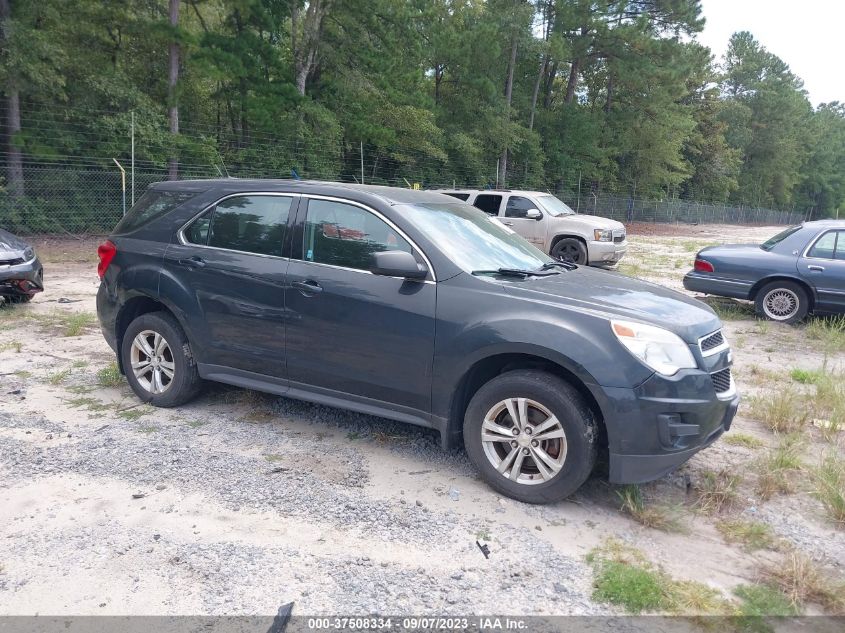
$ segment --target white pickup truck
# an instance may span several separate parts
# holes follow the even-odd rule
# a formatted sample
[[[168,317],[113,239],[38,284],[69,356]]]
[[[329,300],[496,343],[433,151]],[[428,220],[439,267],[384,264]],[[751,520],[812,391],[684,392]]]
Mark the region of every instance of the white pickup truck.
[[[553,195],[539,191],[444,189],[439,192],[465,201],[493,216],[527,240],[545,252],[562,261],[599,266],[612,266],[619,262],[627,251],[626,230],[622,223],[610,219],[577,213]]]

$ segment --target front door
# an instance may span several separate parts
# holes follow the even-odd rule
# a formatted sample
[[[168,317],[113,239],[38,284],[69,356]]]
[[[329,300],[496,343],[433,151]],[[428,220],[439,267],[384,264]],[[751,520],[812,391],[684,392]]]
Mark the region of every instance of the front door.
[[[369,273],[373,252],[400,250],[420,255],[397,228],[369,209],[352,203],[316,198],[304,199],[298,215],[286,288],[286,305],[289,315],[287,334],[287,355],[291,395],[296,395],[296,390],[319,395],[321,400],[332,403],[332,398],[391,408],[412,416],[430,411],[431,369],[433,357],[436,285],[431,281],[412,281]]]
[[[817,309],[824,311],[845,312],[845,230],[829,230],[818,237],[806,251],[800,255],[797,264],[798,272],[809,283],[815,287],[817,296]]]
[[[286,377],[284,283],[289,261],[283,254],[288,227],[299,196],[267,194],[244,194],[225,198],[183,230],[180,243],[170,245],[165,255],[166,265],[182,284],[194,293],[202,317],[191,324],[204,343],[203,363],[282,378]]]
[[[527,217],[527,213],[532,210],[540,212],[536,204],[524,196],[510,195],[507,200],[503,214],[502,222],[528,241],[543,250],[545,242],[545,217],[541,215],[539,219]]]

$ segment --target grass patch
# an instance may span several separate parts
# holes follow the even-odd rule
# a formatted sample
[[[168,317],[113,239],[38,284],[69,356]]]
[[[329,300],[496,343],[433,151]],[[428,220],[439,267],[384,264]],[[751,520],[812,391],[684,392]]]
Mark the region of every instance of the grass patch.
[[[751,435],[743,433],[731,433],[724,436],[721,441],[733,445],[754,449],[762,447],[765,443],[761,440]]]
[[[17,341],[13,342],[9,342],[0,344],[0,353],[11,350],[14,350],[16,353],[20,353],[22,348],[22,343]]]
[[[101,369],[97,373],[97,381],[99,385],[106,387],[115,387],[123,384],[124,378],[120,372],[119,368],[116,362],[112,362],[107,366]]]
[[[831,450],[822,460],[818,467],[813,470],[814,495],[823,505],[830,519],[840,528],[845,528],[845,459]]]
[[[198,428],[205,425],[209,423],[209,422],[201,420],[188,420],[186,423],[189,427],[194,428]]]
[[[617,271],[625,275],[632,277],[642,277],[651,272],[648,268],[634,261],[623,261],[618,266]]]
[[[804,405],[808,396],[792,387],[786,387],[774,393],[762,396],[754,396],[750,400],[749,416],[764,423],[773,431],[777,433],[789,433],[802,430],[806,427],[810,418],[810,411]]]
[[[763,617],[785,617],[797,615],[797,610],[784,595],[774,588],[764,585],[755,584],[753,585],[742,585],[735,588],[734,593],[740,600],[738,611],[740,616],[756,618]]]
[[[68,405],[73,408],[84,408],[93,411],[102,411],[110,409],[112,406],[92,397],[82,396],[66,401]]]
[[[796,611],[809,603],[821,605],[826,611],[836,614],[845,614],[845,583],[833,580],[830,575],[819,567],[805,555],[793,550],[776,563],[763,566],[760,570],[760,578],[765,584],[776,588],[789,602]]]
[[[676,508],[668,507],[664,505],[655,505],[646,502],[644,495],[640,486],[636,485],[626,485],[619,488],[616,493],[622,503],[621,510],[646,527],[667,531],[684,531]]]
[[[755,465],[758,473],[756,488],[758,495],[764,500],[769,499],[776,494],[786,494],[795,491],[795,481],[797,474],[804,466],[800,456],[801,439],[796,436],[787,436],[775,447],[769,450]]]
[[[717,314],[721,320],[725,321],[748,320],[756,318],[753,305],[749,303],[743,303],[733,300],[716,297],[706,297],[701,299],[709,305]]]
[[[773,549],[776,545],[776,541],[769,526],[759,521],[746,521],[738,519],[724,519],[715,525],[727,542],[740,544],[745,551],[751,552],[762,549]]]
[[[737,496],[737,491],[741,478],[738,474],[729,472],[725,468],[717,472],[706,471],[695,487],[697,498],[695,505],[698,509],[706,514],[717,514],[729,508],[735,503]]]
[[[159,431],[160,429],[159,427],[146,425],[138,426],[138,431],[145,434],[149,434],[154,433]]]
[[[58,385],[62,383],[70,376],[72,372],[72,368],[67,368],[48,375],[47,378],[48,382],[52,385]]]
[[[790,376],[793,380],[802,384],[816,384],[823,378],[824,374],[821,370],[808,370],[799,368],[795,368],[790,371]]]
[[[845,315],[837,315],[837,316],[822,318],[813,318],[808,324],[805,329],[806,336],[811,340],[820,342],[824,350],[828,352],[837,352],[845,350]]]
[[[285,460],[285,457],[283,455],[275,454],[265,454],[264,456],[267,461],[271,463],[279,462]]]
[[[32,373],[26,370],[18,370],[14,372],[14,375],[19,378],[24,379],[32,377]]]

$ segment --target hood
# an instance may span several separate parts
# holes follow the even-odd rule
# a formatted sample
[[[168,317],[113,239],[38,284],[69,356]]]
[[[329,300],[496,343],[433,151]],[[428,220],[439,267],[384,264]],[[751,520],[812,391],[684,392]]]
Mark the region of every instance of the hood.
[[[7,231],[0,229],[0,253],[7,254],[9,253],[17,255],[22,254],[30,245]]]
[[[546,277],[508,280],[502,284],[509,294],[531,300],[560,305],[576,311],[593,313],[604,318],[618,318],[642,322],[665,328],[677,334],[687,342],[693,344],[701,337],[720,328],[721,322],[713,310],[705,304],[681,293],[656,284],[629,277],[616,272],[581,266],[576,270]]]
[[[555,227],[577,227],[587,232],[597,229],[622,230],[624,233],[625,227],[621,222],[614,220],[598,216],[577,213],[559,216],[551,218],[552,222]]]

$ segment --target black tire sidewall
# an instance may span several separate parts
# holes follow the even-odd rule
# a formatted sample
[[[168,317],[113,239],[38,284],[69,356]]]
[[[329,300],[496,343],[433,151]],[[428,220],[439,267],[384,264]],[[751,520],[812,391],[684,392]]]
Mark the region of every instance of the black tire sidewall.
[[[528,503],[548,503],[562,500],[576,491],[589,476],[595,464],[598,438],[597,426],[592,412],[578,392],[566,382],[556,376],[538,370],[515,370],[498,376],[480,388],[473,397],[466,411],[463,432],[466,452],[486,483],[503,495]],[[561,470],[550,482],[533,485],[519,484],[511,481],[497,472],[484,453],[480,435],[484,417],[493,405],[509,397],[523,397],[530,398],[542,404],[555,414],[563,426],[567,442],[567,455]]]
[[[579,240],[574,238],[563,238],[558,241],[552,249],[551,256],[558,260],[560,259],[559,255],[560,251],[564,245],[571,244],[575,245],[579,251],[579,255],[578,259],[584,261],[577,261],[573,263],[583,265],[587,264],[588,258],[587,250],[583,243]]]
[[[182,329],[172,316],[162,312],[143,314],[131,322],[124,334],[121,345],[121,361],[123,371],[131,388],[141,400],[158,407],[171,407],[183,404],[195,396],[200,386],[200,380],[187,338]],[[155,331],[165,338],[173,354],[175,370],[174,377],[168,389],[163,394],[151,394],[139,384],[132,370],[130,353],[132,342],[136,335],[143,330]]]
[[[802,321],[807,315],[809,311],[809,296],[805,289],[798,283],[787,281],[775,281],[765,285],[760,289],[755,298],[755,311],[759,317],[778,323],[793,324]],[[798,310],[793,316],[788,319],[782,320],[771,319],[765,312],[764,307],[764,300],[766,295],[777,288],[783,288],[795,293],[798,298],[799,304]]]

